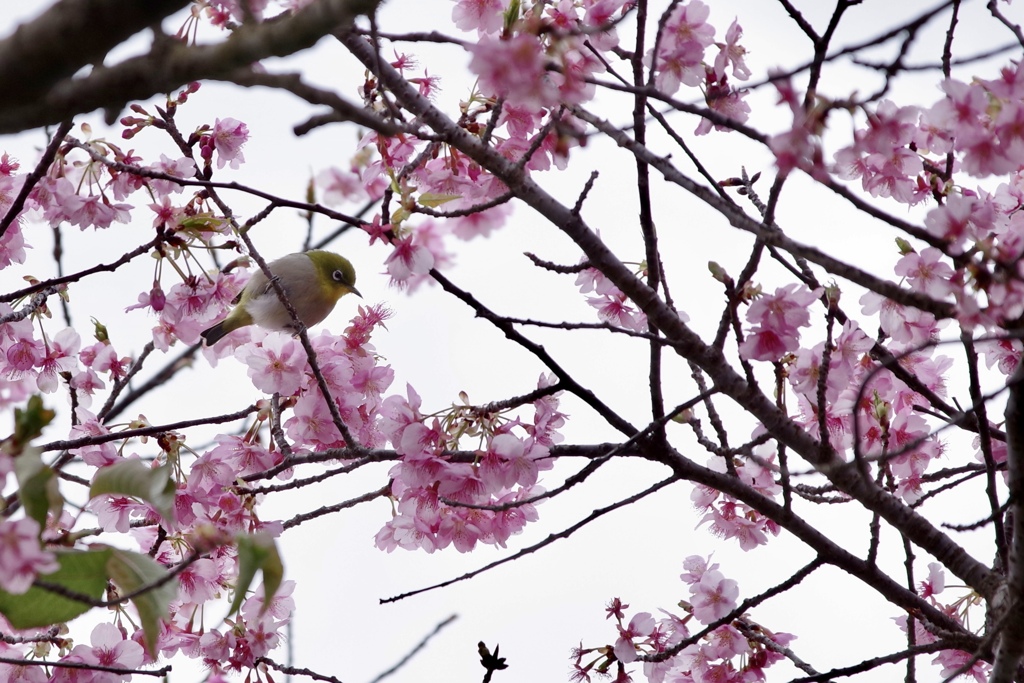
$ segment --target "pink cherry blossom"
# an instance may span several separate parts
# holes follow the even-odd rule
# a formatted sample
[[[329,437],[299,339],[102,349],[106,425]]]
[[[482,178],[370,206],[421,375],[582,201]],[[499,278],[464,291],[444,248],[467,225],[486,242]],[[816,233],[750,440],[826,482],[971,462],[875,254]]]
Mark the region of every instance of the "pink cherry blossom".
[[[298,391],[305,378],[306,361],[305,353],[298,341],[289,335],[282,333],[270,333],[258,343],[252,343],[241,346],[235,352],[235,356],[248,367],[248,375],[256,388],[268,394],[278,393],[284,396],[292,396]]]
[[[19,222],[15,221],[8,228],[2,237],[0,237],[0,269],[5,268],[12,264],[19,264],[24,263],[26,256],[25,248],[31,248],[25,241]]]
[[[183,157],[172,159],[161,153],[159,161],[150,165],[148,169],[179,178],[188,179],[192,178],[196,170],[195,163],[190,159]],[[159,197],[175,193],[180,193],[183,189],[182,185],[169,180],[159,179],[150,179],[149,184],[154,193]]]
[[[718,570],[709,570],[702,575],[700,581],[690,586],[692,596],[690,600],[695,618],[705,624],[709,624],[722,618],[736,608],[736,598],[739,592],[737,581],[725,578]]]
[[[714,72],[720,80],[725,76],[726,69],[731,65],[732,75],[739,80],[747,80],[752,75],[744,60],[747,50],[737,43],[742,35],[742,28],[735,19],[727,30],[725,44],[719,44],[720,51],[714,62]]]
[[[493,34],[498,32],[504,24],[504,14],[508,7],[509,0],[457,0],[452,12],[452,18],[457,28],[466,31],[477,31],[482,34]]]
[[[393,244],[394,249],[390,256],[386,259],[385,264],[393,282],[398,283],[404,282],[414,275],[425,275],[434,265],[434,255],[423,245],[415,243],[411,237],[397,239]]]
[[[756,323],[740,346],[740,353],[749,360],[771,361],[780,359],[785,353],[795,351],[799,341],[799,328],[809,325],[810,317],[810,306],[821,293],[820,288],[812,291],[801,285],[796,283],[777,288],[773,295],[763,295],[753,301],[748,309],[746,316],[749,322]]]
[[[0,520],[0,587],[11,594],[21,594],[27,591],[38,574],[45,574],[57,570],[59,566],[53,553],[42,549],[39,540],[40,527],[38,522],[30,518],[24,518],[17,520]]]
[[[217,167],[222,168],[228,163],[232,169],[238,169],[245,160],[241,150],[249,137],[249,132],[245,123],[232,118],[222,119],[218,118],[209,134],[204,137],[201,150],[204,159],[212,159],[213,151],[217,152]]]
[[[546,74],[545,50],[537,37],[526,33],[518,33],[506,39],[497,38],[486,35],[482,36],[477,44],[470,46],[471,58],[469,69],[479,77],[480,87],[486,93],[506,98],[511,104],[532,107],[547,107],[558,101],[558,90]]]
[[[331,167],[321,171],[316,177],[316,184],[324,190],[324,201],[328,204],[334,206],[339,205],[348,200],[354,200],[362,197],[363,187],[359,175],[352,171],[345,171],[336,167]]]
[[[942,592],[945,588],[945,578],[943,568],[941,564],[936,562],[932,562],[928,564],[929,571],[928,578],[920,583],[920,593],[922,597],[929,598]]]
[[[953,287],[951,280],[955,272],[951,266],[943,260],[944,255],[940,250],[933,247],[927,247],[919,253],[912,251],[904,255],[897,264],[895,268],[896,274],[907,278],[913,288],[934,298],[941,299],[952,293]]]
[[[649,612],[639,612],[633,616],[626,627],[619,626],[619,637],[614,644],[614,652],[617,659],[625,664],[635,661],[638,654],[634,639],[647,637],[654,631],[656,624],[655,620]]]
[[[104,494],[91,499],[86,507],[96,515],[100,527],[109,532],[129,533],[132,514],[136,513],[139,518],[143,517],[148,509],[145,505],[139,504],[136,500],[123,496],[116,496]]]

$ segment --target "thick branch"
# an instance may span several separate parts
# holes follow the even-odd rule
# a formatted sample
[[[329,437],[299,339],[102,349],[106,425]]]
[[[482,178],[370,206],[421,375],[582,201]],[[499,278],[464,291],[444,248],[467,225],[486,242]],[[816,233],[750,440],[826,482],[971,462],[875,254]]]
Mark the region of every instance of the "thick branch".
[[[292,15],[275,21],[248,23],[238,28],[224,41],[215,45],[188,46],[160,35],[148,53],[110,66],[97,67],[87,76],[79,78],[51,78],[52,86],[32,97],[6,97],[6,105],[0,112],[0,133],[11,133],[60,122],[76,115],[106,108],[115,117],[128,102],[166,93],[193,81],[205,79],[228,80],[238,69],[268,57],[283,57],[308,48],[333,29],[350,24],[354,18],[367,10],[368,0],[318,0]],[[13,37],[0,44],[0,73],[7,73],[3,59],[6,46],[8,62],[20,59],[34,75],[37,65],[18,48],[27,38],[19,36],[16,44]],[[74,26],[79,35],[92,39],[106,32],[106,24],[88,18]],[[102,4],[118,8],[159,3],[126,2],[115,0],[105,0]],[[51,51],[72,52],[65,42],[50,39]],[[186,4],[183,0],[162,0],[161,5],[166,4],[175,9]],[[99,0],[78,1],[99,4]],[[33,80],[27,76],[19,73],[19,78]],[[151,21],[155,14],[147,14]]]
[[[991,681],[1001,683],[1016,680],[1018,665],[1024,653],[1024,619],[1020,618],[1021,607],[1024,603],[1024,518],[1024,500],[1021,495],[1024,490],[1024,384],[1024,364],[1019,364],[1009,382],[1009,394],[1005,411],[1007,439],[1008,488],[1012,507],[1011,539],[1009,539],[1009,575],[1006,588],[994,606],[995,610],[1010,612],[994,615],[1005,624],[999,638]]]
[[[61,0],[32,21],[20,25],[12,35],[0,42],[0,91],[4,92],[7,106],[17,102],[28,102],[62,80],[67,80],[84,67],[102,62],[107,52],[147,27],[157,25],[165,17],[189,4],[189,0]],[[60,119],[53,119],[47,123],[54,123]]]

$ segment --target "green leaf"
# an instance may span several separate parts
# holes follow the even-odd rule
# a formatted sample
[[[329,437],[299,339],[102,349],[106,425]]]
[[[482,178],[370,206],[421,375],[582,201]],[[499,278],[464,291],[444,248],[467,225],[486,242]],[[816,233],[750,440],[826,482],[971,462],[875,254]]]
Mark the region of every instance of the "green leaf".
[[[0,590],[0,611],[15,629],[37,628],[68,621],[88,611],[92,605],[34,586],[22,595],[13,595]],[[55,551],[60,568],[56,571],[39,577],[40,581],[61,586],[73,592],[87,596],[96,601],[102,600],[108,579],[106,566],[112,550],[106,548],[92,551]]]
[[[262,571],[264,588],[264,611],[268,607],[283,579],[283,564],[273,539],[270,535],[263,532],[250,535],[240,535],[236,540],[239,569],[234,598],[228,614],[233,614],[240,608],[257,570]]]
[[[147,555],[113,548],[106,568],[110,577],[120,590],[123,596],[155,584],[167,576],[167,569]],[[147,651],[151,654],[155,653],[156,640],[159,634],[159,621],[167,617],[169,603],[178,596],[178,582],[176,578],[129,599],[137,609],[143,629]]]
[[[44,428],[55,418],[55,411],[45,408],[39,395],[32,395],[24,408],[15,408],[14,433],[2,442],[5,452],[13,456],[19,455],[27,444],[33,439],[39,436]]]
[[[18,494],[28,516],[38,522],[41,528],[45,527],[47,513],[52,510],[55,517],[59,517],[63,507],[64,500],[59,491],[58,480],[53,470],[43,463],[40,449],[28,446],[14,461],[19,488]]]
[[[149,504],[160,513],[165,520],[172,521],[176,487],[170,476],[170,467],[165,465],[156,469],[151,468],[140,460],[131,459],[119,462],[99,469],[93,479],[90,489],[90,499],[102,494],[126,495],[137,498]]]
[[[403,207],[400,206],[392,212],[390,224],[394,227],[399,225],[410,216],[410,212]]]
[[[421,205],[430,208],[435,208],[453,200],[460,199],[461,195],[444,194],[427,192],[419,195],[417,202]]]

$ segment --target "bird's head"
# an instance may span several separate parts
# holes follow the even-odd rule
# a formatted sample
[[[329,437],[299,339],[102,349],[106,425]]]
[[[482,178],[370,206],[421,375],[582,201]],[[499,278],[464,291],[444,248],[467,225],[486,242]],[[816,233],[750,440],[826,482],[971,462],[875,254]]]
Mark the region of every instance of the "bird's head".
[[[362,296],[355,286],[355,271],[349,260],[335,253],[324,250],[311,250],[306,253],[317,270],[318,278],[328,286],[335,293],[338,298],[350,292],[358,296]]]

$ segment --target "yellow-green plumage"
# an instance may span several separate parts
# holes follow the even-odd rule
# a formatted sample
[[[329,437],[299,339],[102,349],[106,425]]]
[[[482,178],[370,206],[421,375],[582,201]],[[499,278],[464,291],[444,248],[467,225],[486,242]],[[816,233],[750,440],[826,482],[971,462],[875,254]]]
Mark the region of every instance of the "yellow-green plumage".
[[[285,256],[268,264],[270,270],[281,285],[301,321],[309,328],[327,317],[341,297],[350,292],[361,296],[355,286],[355,273],[350,261],[339,255],[325,250],[314,250]],[[256,270],[237,299],[236,305],[225,319],[201,333],[207,345],[212,345],[234,330],[252,324],[272,330],[294,329],[294,324],[287,310],[281,302],[273,286],[261,270]]]

